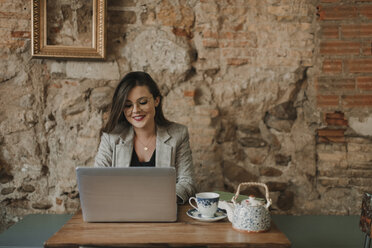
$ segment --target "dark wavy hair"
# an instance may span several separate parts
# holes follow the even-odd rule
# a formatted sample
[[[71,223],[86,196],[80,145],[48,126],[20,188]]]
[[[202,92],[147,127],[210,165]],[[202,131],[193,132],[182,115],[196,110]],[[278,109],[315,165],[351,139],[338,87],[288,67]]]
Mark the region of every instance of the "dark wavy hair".
[[[108,133],[112,132],[118,124],[122,124],[126,126],[130,126],[131,125],[127,120],[123,113],[125,103],[127,99],[129,93],[134,87],[139,86],[146,86],[152,95],[155,100],[159,96],[159,103],[157,107],[155,107],[155,123],[160,126],[166,126],[171,123],[165,117],[163,113],[162,106],[162,96],[156,82],[152,79],[150,75],[144,72],[138,71],[134,71],[136,72],[131,72],[125,75],[116,88],[113,96],[111,105],[111,109],[108,121],[101,131]]]

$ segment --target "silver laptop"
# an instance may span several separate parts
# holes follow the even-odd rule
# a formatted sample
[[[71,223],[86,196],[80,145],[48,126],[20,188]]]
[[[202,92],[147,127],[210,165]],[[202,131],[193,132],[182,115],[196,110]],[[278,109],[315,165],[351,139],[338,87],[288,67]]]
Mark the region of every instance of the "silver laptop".
[[[173,167],[166,168],[146,167],[113,168],[113,167],[102,168],[84,167],[77,167],[76,169],[80,200],[84,221],[89,222],[173,222],[177,220],[176,185],[176,173]]]

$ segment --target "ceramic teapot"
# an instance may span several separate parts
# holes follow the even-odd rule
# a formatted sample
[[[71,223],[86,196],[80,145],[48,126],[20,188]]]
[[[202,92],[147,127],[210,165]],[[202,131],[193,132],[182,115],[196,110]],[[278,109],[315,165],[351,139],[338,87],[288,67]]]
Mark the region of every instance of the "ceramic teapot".
[[[239,184],[236,194],[232,197],[232,203],[228,203],[223,201],[220,203],[220,207],[226,210],[229,220],[232,224],[233,228],[239,231],[252,232],[263,232],[269,230],[271,222],[271,217],[269,211],[269,207],[272,202],[269,197],[269,193],[267,185],[262,183],[250,182]],[[241,186],[261,186],[265,188],[266,205],[263,199],[258,198],[251,196],[247,199],[242,201],[241,203],[237,203],[236,201],[240,193]]]

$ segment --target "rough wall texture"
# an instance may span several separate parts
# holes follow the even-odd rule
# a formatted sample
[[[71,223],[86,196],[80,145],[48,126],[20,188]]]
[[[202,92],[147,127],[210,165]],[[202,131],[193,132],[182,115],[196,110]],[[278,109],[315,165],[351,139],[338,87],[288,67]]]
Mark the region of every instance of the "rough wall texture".
[[[150,73],[159,84],[165,99],[165,114],[170,119],[189,126],[198,190],[235,190],[240,181],[259,181],[268,183],[275,213],[303,214],[360,214],[361,192],[371,191],[372,159],[372,64],[371,55],[372,25],[372,1],[312,0],[233,0],[226,1],[198,0],[108,0],[108,32],[107,47],[108,57],[105,62],[32,59],[30,55],[30,5],[26,0],[0,1],[0,158],[0,231],[28,213],[73,212],[80,206],[74,172],[75,166],[91,166],[99,143],[98,132],[107,118],[112,92],[121,77],[131,70],[144,70]],[[260,195],[259,189],[245,189],[243,193]]]

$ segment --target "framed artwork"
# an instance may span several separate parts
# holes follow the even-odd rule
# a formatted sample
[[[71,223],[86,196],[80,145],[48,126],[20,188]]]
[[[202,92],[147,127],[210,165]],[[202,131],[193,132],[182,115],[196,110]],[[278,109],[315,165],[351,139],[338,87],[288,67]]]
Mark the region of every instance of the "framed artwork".
[[[105,59],[106,55],[106,26],[105,22],[106,14],[106,0],[32,0],[32,13],[31,17],[32,25],[32,57],[74,58]]]

